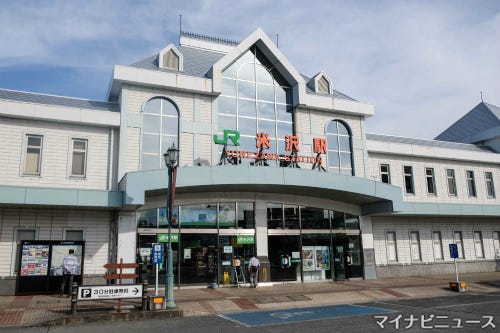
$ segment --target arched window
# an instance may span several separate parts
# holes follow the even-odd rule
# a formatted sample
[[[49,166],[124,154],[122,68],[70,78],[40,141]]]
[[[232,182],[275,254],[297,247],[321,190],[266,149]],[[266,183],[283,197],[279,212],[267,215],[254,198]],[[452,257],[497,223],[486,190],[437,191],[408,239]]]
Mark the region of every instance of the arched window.
[[[165,168],[163,159],[163,155],[174,142],[178,148],[178,109],[171,101],[165,98],[153,98],[147,102],[144,106],[142,114],[142,131],[141,154],[141,170],[151,170]]]
[[[333,120],[328,125],[326,130],[327,146],[328,154],[327,158],[328,162],[328,171],[349,175],[354,175],[352,148],[352,138],[350,129],[343,121]]]
[[[285,136],[293,134],[293,122],[291,110],[292,90],[274,67],[256,47],[252,47],[222,73],[222,94],[218,98],[218,132],[220,136],[225,129],[238,130],[241,136],[239,140],[240,146],[236,148],[245,151],[253,151],[257,150],[255,137],[257,133],[263,132],[269,135],[271,147],[265,152],[276,154],[285,154]],[[278,166],[278,162],[273,161],[267,161],[268,165]],[[254,163],[250,158],[241,163]]]

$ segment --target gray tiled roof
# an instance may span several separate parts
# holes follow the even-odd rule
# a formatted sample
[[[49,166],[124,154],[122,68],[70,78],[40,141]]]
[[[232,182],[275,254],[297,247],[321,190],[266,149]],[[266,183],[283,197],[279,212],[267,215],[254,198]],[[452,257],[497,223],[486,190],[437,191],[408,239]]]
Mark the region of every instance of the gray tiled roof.
[[[199,77],[206,77],[208,72],[209,72],[214,64],[222,58],[226,54],[212,51],[183,46],[177,48],[183,56],[183,74]],[[147,58],[129,65],[131,67],[139,68],[143,69],[175,73],[179,73],[179,71],[167,69],[159,68],[158,63],[158,55],[154,55]],[[356,101],[356,100],[346,95],[335,90],[333,90],[331,95],[336,98]],[[306,87],[306,91],[310,94],[316,94],[307,84]],[[301,74],[307,83],[311,78]]]
[[[368,133],[366,134],[367,140],[391,143],[399,143],[413,145],[418,145],[422,146],[444,148],[462,150],[482,152],[493,152],[486,147],[470,144],[451,142],[434,140],[430,140],[411,138],[394,136],[378,134]]]
[[[214,64],[225,55],[222,53],[182,46],[178,46],[178,50],[183,56],[183,73],[187,75],[199,77],[206,77],[206,75]],[[152,56],[130,65],[128,66],[144,69],[169,72],[179,72],[174,70],[163,69],[158,67],[158,55],[154,55]]]
[[[475,107],[452,125],[436,137],[436,140],[470,143],[471,143],[473,137],[477,134],[500,125],[500,108],[487,103],[481,102]]]
[[[0,100],[5,100],[31,103],[49,105],[88,109],[106,111],[119,112],[120,110],[118,103],[113,103],[107,102],[73,98],[50,95],[28,92],[17,91],[4,89],[0,89]]]

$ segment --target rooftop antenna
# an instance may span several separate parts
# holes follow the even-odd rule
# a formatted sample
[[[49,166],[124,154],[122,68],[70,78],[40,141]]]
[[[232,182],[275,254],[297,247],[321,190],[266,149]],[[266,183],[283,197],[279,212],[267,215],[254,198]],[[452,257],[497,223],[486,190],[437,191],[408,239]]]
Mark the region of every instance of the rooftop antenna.
[[[279,47],[279,34],[276,34],[276,45],[278,49]]]
[[[180,39],[182,31],[182,14],[179,14],[179,45],[180,43]]]
[[[482,91],[480,91],[481,101],[484,102],[483,99],[483,95]]]

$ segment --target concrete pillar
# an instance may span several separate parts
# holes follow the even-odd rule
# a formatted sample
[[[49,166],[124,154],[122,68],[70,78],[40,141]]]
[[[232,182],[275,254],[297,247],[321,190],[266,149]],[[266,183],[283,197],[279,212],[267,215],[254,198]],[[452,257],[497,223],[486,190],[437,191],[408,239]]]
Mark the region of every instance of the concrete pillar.
[[[124,263],[136,263],[136,257],[136,212],[134,211],[124,211],[119,213],[118,221],[117,250],[117,263],[119,263],[122,257]],[[123,270],[124,273],[133,273],[136,271],[133,269]],[[134,283],[130,280],[125,281],[124,279],[124,283]]]
[[[255,214],[256,246],[256,255],[260,262],[261,266],[260,272],[259,281],[260,282],[266,283],[270,281],[270,263],[268,257],[267,227],[267,201],[263,198],[256,198],[255,205]]]
[[[371,216],[360,216],[360,226],[362,238],[364,265],[364,279],[376,279],[375,255],[374,248],[373,236],[372,225],[372,221]]]

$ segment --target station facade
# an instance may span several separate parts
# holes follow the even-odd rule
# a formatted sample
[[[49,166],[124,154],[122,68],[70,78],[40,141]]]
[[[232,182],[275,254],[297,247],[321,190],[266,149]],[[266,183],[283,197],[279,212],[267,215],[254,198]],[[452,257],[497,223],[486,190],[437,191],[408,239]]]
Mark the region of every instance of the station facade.
[[[175,188],[175,220],[172,231],[175,286],[218,284],[231,285],[238,274],[235,263],[243,265],[254,254],[261,260],[261,284],[286,281],[302,282],[448,273],[455,271],[447,248],[450,243],[458,244],[462,271],[499,271],[500,210],[494,183],[499,177],[500,109],[483,101],[433,141],[366,133],[364,120],[374,115],[374,107],[336,91],[332,80],[322,71],[311,77],[299,73],[260,28],[240,43],[181,31],[179,44],[170,44],[155,55],[127,66],[115,65],[107,99],[102,102],[0,89],[0,134],[2,138],[0,180],[0,293],[15,293],[16,278],[21,274],[35,275],[52,270],[50,259],[25,254],[20,242],[37,240],[84,241],[83,284],[103,284],[104,263],[117,261],[138,262],[140,279],[154,281],[154,268],[151,261],[151,244],[167,241],[166,203],[167,175],[162,156],[173,143],[181,150]],[[161,282],[166,264],[160,266]]]

